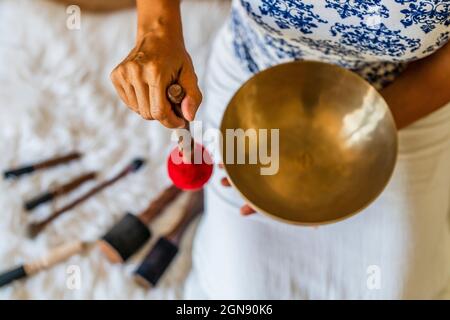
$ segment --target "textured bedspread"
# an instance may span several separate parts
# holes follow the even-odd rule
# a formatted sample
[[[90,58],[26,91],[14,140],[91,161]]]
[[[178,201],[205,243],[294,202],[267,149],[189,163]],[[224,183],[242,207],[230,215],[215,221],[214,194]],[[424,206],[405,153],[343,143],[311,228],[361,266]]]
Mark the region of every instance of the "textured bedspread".
[[[173,145],[170,141],[170,132],[157,123],[142,120],[124,107],[117,97],[109,80],[109,72],[130,50],[134,41],[135,19],[134,10],[104,15],[92,15],[81,12],[81,30],[69,30],[66,26],[67,15],[65,7],[41,0],[0,0],[0,155],[0,170],[76,149],[86,153],[82,161],[37,173],[14,182],[0,181],[0,271],[42,255],[49,249],[62,243],[78,239],[89,240],[96,239],[127,211],[138,213],[169,182],[165,170],[165,158]],[[126,265],[111,265],[96,248],[83,255],[74,257],[59,265],[28,279],[0,289],[0,298],[47,299],[170,299],[183,297],[183,283],[190,267],[190,248],[194,227],[182,245],[181,252],[157,288],[145,290],[134,283],[131,274],[148,246]],[[55,205],[43,206],[31,216],[22,210],[22,201],[58,182],[63,182],[89,170],[100,170],[100,179],[109,177],[117,172],[135,156],[142,156],[149,160],[145,169],[128,177],[84,204],[65,214],[52,224],[35,240],[28,239],[25,233],[27,222],[45,217],[53,207],[59,207],[82,192],[92,187],[93,182],[85,185],[75,193],[56,201]],[[183,2],[183,17],[186,41],[201,80],[211,40],[227,14],[229,5],[227,1],[194,0]],[[170,228],[179,213],[181,197],[154,226],[154,233],[159,234]],[[73,290],[67,287],[68,269],[72,265],[78,266],[81,273],[81,287]]]

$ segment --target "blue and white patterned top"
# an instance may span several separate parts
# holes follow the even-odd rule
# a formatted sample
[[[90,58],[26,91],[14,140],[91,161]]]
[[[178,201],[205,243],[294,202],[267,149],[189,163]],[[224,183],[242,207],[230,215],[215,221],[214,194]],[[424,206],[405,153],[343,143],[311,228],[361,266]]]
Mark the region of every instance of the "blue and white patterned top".
[[[448,42],[450,35],[450,0],[272,0],[234,0],[229,26],[233,36],[233,46],[235,53],[246,69],[253,73],[279,63],[295,60],[317,60],[336,64],[355,71],[377,87],[381,88],[393,80],[404,68],[408,62],[422,58],[434,52]]]

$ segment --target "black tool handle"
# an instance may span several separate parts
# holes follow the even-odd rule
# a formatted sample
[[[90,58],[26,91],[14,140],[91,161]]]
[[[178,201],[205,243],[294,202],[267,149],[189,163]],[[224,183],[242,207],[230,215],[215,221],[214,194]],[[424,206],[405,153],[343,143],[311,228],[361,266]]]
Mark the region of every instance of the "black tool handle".
[[[4,286],[16,280],[26,277],[26,272],[23,265],[14,269],[8,271],[2,274],[0,274],[0,287]]]
[[[46,192],[33,198],[30,200],[25,202],[24,206],[25,210],[30,211],[43,204],[50,201],[54,198],[54,194],[50,192]]]
[[[20,168],[9,170],[4,172],[4,178],[7,179],[14,179],[26,174],[32,173],[35,169],[34,166],[25,166]]]

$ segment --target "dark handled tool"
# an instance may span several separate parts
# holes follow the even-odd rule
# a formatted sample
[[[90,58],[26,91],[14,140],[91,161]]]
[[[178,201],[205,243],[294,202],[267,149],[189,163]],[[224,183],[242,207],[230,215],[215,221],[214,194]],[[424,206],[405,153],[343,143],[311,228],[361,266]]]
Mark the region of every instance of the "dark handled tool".
[[[44,257],[30,263],[27,263],[10,270],[0,275],[0,287],[8,284],[16,280],[22,279],[55,265],[65,260],[74,255],[82,252],[89,248],[90,242],[76,241],[66,244],[64,244],[52,250]]]
[[[135,278],[138,283],[148,287],[149,286],[155,286],[161,277],[168,268],[178,252],[180,243],[183,235],[190,224],[203,210],[203,190],[191,192],[187,205],[186,204],[182,217],[171,231],[165,236],[160,238],[144,259],[135,272]]]
[[[0,287],[1,287],[10,283],[16,280],[18,280],[26,277],[27,275],[24,266],[20,266],[1,274],[0,275]]]
[[[34,237],[38,235],[47,225],[58,217],[62,214],[72,209],[83,202],[87,200],[96,194],[102,191],[127,175],[140,169],[145,162],[145,161],[140,158],[136,159],[129,165],[118,174],[112,178],[101,183],[72,202],[61,208],[52,213],[49,217],[44,220],[40,222],[31,224],[28,231],[30,237]]]
[[[54,158],[50,159],[37,163],[5,171],[4,176],[5,179],[11,179],[18,178],[23,175],[28,174],[41,169],[53,167],[58,165],[67,163],[74,160],[80,159],[82,156],[82,154],[78,152],[72,152],[72,153]]]
[[[150,204],[143,212],[136,216],[132,214],[128,213],[105,234],[99,242],[99,246],[101,250],[109,260],[114,263],[123,263],[143,246],[151,238],[151,232],[147,225],[166,209],[183,191],[172,185],[167,188],[154,200]]]
[[[89,172],[91,173],[84,174],[67,183],[57,187],[50,191],[41,194],[25,202],[24,206],[25,210],[30,211],[41,205],[54,199],[62,195],[67,194],[74,190],[86,182],[95,179],[97,175],[95,172]]]

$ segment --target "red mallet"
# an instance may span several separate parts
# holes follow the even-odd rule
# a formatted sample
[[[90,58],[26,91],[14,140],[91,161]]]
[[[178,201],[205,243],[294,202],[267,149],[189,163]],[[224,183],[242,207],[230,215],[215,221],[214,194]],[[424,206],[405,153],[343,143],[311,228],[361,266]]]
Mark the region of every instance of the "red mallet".
[[[212,174],[213,166],[211,157],[204,147],[199,144],[195,143],[193,155],[193,161],[186,162],[183,158],[182,151],[178,147],[173,150],[169,156],[167,164],[169,176],[175,186],[183,190],[194,190],[201,189],[209,180]]]
[[[168,169],[168,174],[175,186],[183,190],[194,190],[201,189],[208,181],[212,175],[213,167],[212,158],[205,148],[199,144],[195,143],[189,133],[189,137],[183,137],[182,133],[177,131],[179,138],[177,147],[170,154],[167,165]],[[178,117],[183,118],[180,105],[185,95],[183,88],[177,84],[173,84],[168,88],[167,93],[168,98],[172,102],[174,111]],[[189,130],[189,124],[186,120],[185,130]],[[184,138],[189,138],[189,141],[184,141]]]

